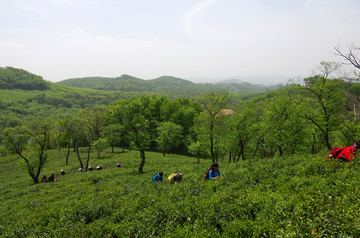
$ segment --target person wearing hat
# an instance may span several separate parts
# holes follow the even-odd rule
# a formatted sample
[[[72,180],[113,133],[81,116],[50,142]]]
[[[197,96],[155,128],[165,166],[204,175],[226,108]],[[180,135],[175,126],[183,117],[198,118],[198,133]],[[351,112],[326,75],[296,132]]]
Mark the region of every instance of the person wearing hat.
[[[219,164],[217,163],[215,163],[211,165],[211,169],[209,173],[209,179],[216,179],[220,177],[222,178],[222,177],[219,170]]]
[[[61,169],[61,175],[65,175],[65,173],[63,169]]]
[[[161,170],[159,173],[155,174],[152,180],[154,183],[158,183],[158,181],[162,182],[163,180],[163,173]]]
[[[171,177],[170,181],[171,183],[180,182],[182,181],[182,177],[183,177],[182,173],[178,173],[180,174],[175,174]]]

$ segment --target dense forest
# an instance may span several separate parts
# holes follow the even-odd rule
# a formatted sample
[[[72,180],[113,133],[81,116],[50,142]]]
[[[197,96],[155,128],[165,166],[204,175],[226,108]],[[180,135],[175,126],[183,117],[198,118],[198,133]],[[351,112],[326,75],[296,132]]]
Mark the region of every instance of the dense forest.
[[[42,77],[28,72],[24,70],[11,67],[0,67],[0,89],[12,89],[35,90],[45,90],[49,89],[49,84],[45,81],[44,81]]]

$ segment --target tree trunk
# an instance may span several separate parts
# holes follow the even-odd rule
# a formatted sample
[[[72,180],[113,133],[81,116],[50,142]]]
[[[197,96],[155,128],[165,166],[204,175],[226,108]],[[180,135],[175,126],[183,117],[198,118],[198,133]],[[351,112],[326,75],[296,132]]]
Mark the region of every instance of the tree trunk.
[[[316,143],[315,139],[316,139],[315,133],[312,133],[313,137],[312,146],[312,153],[314,156],[315,152],[315,141]]]
[[[197,157],[197,161],[199,165],[200,163],[200,159],[199,161],[200,155],[198,152]]]
[[[68,147],[66,159],[66,165],[68,165],[68,161],[70,153],[71,145],[70,140],[68,140]]]
[[[74,147],[76,150],[77,156],[80,164],[80,168],[84,169],[82,161],[80,155],[78,146]]]
[[[229,152],[229,163],[231,163],[232,154],[233,153]]]
[[[38,177],[34,176],[32,177],[34,184],[38,184],[39,182]]]
[[[210,123],[210,149],[211,157],[214,164],[215,160],[214,147],[213,149],[214,145],[213,140],[214,140],[213,135],[213,128],[214,126],[212,120]]]
[[[86,169],[85,170],[87,171],[89,164],[91,149],[91,143],[88,147],[88,153],[86,165]]]
[[[139,173],[143,173],[143,169],[145,162],[145,150],[140,150],[140,152],[141,162],[139,168]]]
[[[114,153],[114,146],[112,146],[112,153]]]
[[[329,150],[333,149],[332,148],[331,145],[329,141],[329,137],[328,134],[325,134],[324,137],[325,142],[328,149]]]
[[[283,149],[279,146],[278,148],[279,152],[279,156],[282,157],[283,153]]]
[[[237,163],[238,162],[239,162],[241,154],[241,151],[240,151],[237,156],[237,160],[236,158],[236,154],[234,158],[233,159],[234,164],[235,162],[235,158]]]

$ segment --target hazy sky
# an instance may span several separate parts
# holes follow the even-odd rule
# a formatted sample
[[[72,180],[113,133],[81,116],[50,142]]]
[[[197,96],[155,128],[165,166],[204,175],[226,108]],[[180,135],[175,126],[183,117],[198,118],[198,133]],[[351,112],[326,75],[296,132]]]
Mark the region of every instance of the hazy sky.
[[[342,61],[334,53],[334,48],[338,43],[344,50],[352,44],[360,46],[360,0],[95,0],[0,0],[0,67],[11,66],[21,68],[42,76],[45,80],[56,81],[74,77],[97,76],[115,77],[124,74],[128,74],[145,79],[150,79],[165,75],[170,75],[187,79],[199,77],[229,77],[249,75],[259,75],[270,76],[279,74],[291,77],[299,76],[308,77],[320,61]]]

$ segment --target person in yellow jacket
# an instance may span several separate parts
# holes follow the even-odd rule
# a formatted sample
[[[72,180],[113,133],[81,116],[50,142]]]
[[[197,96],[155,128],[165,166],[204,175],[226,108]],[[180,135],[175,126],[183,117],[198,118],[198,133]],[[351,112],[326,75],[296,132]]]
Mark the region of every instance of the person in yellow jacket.
[[[179,182],[183,181],[182,180],[183,175],[181,173],[175,174],[177,173],[175,173],[171,174],[168,178],[168,180],[172,183]]]

